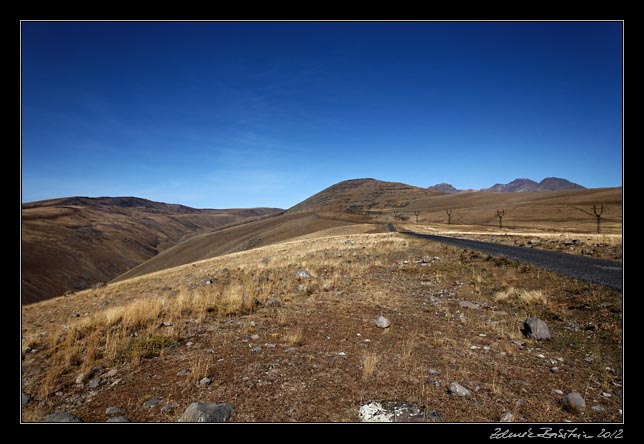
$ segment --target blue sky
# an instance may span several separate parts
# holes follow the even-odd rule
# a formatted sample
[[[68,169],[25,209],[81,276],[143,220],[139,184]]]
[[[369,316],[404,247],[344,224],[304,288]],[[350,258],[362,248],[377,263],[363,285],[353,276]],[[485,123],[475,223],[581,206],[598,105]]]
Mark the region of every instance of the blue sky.
[[[133,196],[203,208],[221,208],[267,206],[286,208],[341,180],[368,177],[425,187],[445,181],[461,189],[482,188],[520,178],[564,177],[587,187],[622,186],[622,22],[22,22],[22,198],[24,202],[67,196]]]

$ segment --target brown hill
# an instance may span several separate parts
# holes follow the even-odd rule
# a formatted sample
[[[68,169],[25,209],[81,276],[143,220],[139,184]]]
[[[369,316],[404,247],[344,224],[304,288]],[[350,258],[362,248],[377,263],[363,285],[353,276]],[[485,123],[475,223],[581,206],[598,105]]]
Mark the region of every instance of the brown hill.
[[[373,209],[396,208],[404,208],[413,200],[441,195],[441,193],[422,188],[394,182],[387,182],[369,178],[343,181],[327,188],[289,209],[289,212],[322,210],[333,211],[356,211]]]
[[[30,303],[60,295],[69,290],[80,290],[111,279],[154,256],[163,250],[189,236],[246,220],[252,220],[277,213],[282,210],[266,208],[218,210],[199,210],[180,205],[166,204],[133,197],[103,197],[99,198],[73,197],[22,204],[22,304]]]

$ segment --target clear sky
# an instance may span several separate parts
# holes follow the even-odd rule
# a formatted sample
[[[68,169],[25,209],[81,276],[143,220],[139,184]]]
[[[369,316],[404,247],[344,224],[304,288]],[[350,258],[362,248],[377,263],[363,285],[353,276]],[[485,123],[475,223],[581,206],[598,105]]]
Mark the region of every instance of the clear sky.
[[[22,202],[69,196],[133,196],[202,208],[221,208],[267,206],[286,208],[341,180],[368,177],[426,187],[445,181],[460,189],[483,188],[521,178],[563,177],[587,187],[622,186],[622,22],[22,22]]]

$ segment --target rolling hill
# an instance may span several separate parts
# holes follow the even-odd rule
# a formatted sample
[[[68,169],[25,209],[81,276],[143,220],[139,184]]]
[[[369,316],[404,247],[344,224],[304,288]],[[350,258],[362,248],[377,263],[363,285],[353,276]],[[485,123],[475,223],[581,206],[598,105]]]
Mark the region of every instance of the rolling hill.
[[[70,290],[74,291],[84,289],[101,282],[108,281],[136,265],[145,261],[178,242],[199,233],[248,220],[254,220],[283,211],[269,208],[216,210],[199,210],[180,205],[166,204],[133,197],[103,197],[99,198],[71,197],[22,204],[22,248],[21,252],[22,268],[22,303],[30,303],[60,295]]]
[[[173,267],[262,246],[270,245],[333,230],[337,234],[347,231],[373,233],[386,231],[386,224],[392,222],[413,221],[417,211],[421,223],[447,224],[445,209],[452,208],[452,224],[495,229],[498,225],[496,209],[505,209],[504,228],[509,229],[535,229],[549,231],[593,232],[596,222],[591,210],[594,202],[603,202],[606,206],[603,224],[605,232],[621,232],[621,188],[570,190],[566,191],[519,193],[470,192],[443,194],[399,183],[379,181],[374,179],[356,179],[338,183],[325,189],[291,208],[283,214],[198,235],[176,245],[119,276],[113,281],[120,281]]]

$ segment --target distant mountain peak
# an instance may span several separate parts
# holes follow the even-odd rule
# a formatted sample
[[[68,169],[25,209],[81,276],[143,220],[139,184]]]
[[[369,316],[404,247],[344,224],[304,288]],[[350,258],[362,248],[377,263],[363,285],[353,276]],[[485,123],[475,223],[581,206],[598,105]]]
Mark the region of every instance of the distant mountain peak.
[[[451,194],[460,192],[453,185],[446,183],[440,183],[435,185],[428,187],[428,190],[430,190],[442,193],[446,193]]]
[[[500,184],[498,183],[491,187],[484,190],[485,191],[500,192],[525,192],[548,191],[554,191],[574,189],[585,189],[585,187],[561,178],[549,177],[538,183],[530,179],[524,178],[518,178],[507,184]]]

